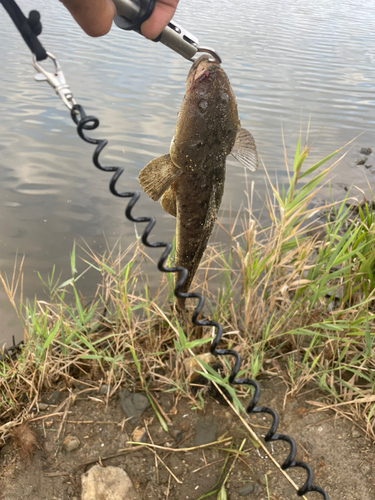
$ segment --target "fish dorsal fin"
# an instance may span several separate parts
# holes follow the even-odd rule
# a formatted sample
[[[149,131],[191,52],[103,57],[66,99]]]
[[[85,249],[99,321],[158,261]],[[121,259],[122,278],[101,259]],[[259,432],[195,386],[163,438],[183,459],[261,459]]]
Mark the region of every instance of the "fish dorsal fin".
[[[157,201],[174,181],[183,171],[174,165],[169,154],[167,154],[153,160],[146,165],[141,171],[138,177],[141,186],[145,192],[152,200]]]
[[[177,212],[176,201],[176,195],[171,185],[164,193],[162,197],[160,202],[162,207],[166,212],[175,217],[176,217]]]
[[[244,128],[240,128],[237,134],[235,143],[231,152],[232,156],[238,160],[242,165],[248,168],[252,171],[256,171],[258,168],[258,156],[254,139],[251,133]]]

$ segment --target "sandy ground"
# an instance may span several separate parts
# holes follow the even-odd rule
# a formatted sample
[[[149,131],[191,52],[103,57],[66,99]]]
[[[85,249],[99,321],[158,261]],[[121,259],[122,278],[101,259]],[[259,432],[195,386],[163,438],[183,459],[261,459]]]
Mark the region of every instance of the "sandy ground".
[[[1,449],[0,499],[8,500],[78,500],[80,496],[80,476],[96,463],[121,467],[128,473],[142,498],[171,500],[198,499],[213,489],[221,474],[229,448],[238,448],[245,437],[244,454],[238,458],[226,484],[227,493],[229,500],[252,499],[291,500],[298,497],[293,488],[267,458],[255,448],[242,424],[229,407],[220,404],[209,396],[205,396],[204,409],[193,409],[191,401],[186,398],[175,401],[173,394],[153,392],[168,419],[169,432],[164,432],[151,407],[133,425],[128,422],[120,406],[120,393],[115,394],[105,406],[106,396],[93,392],[80,393],[78,388],[72,392],[78,394],[74,403],[68,392],[54,393],[55,401],[43,411],[36,412],[30,427],[36,431],[39,446],[30,461],[21,457],[12,438]],[[354,423],[338,418],[332,412],[319,412],[307,401],[322,400],[322,395],[316,391],[309,391],[294,399],[287,398],[284,410],[285,385],[276,378],[261,381],[262,391],[261,404],[270,406],[280,414],[280,432],[288,434],[295,438],[298,448],[297,458],[307,461],[315,473],[315,483],[326,490],[331,500],[373,500],[375,496],[375,448],[362,434]],[[163,461],[163,465],[149,449],[133,449],[127,444],[137,426],[144,426],[148,428],[152,441],[168,448],[194,447],[198,442],[217,440],[224,435],[233,439],[227,443],[185,451],[157,450],[157,454]],[[265,434],[269,417],[251,416],[248,420],[259,434]],[[275,443],[270,451],[280,463],[288,455],[288,448],[282,443]],[[301,486],[306,474],[300,469],[291,471],[291,477]],[[78,449],[67,451],[64,443],[67,437],[77,440]],[[320,500],[323,496],[310,492],[307,499]],[[235,457],[231,453],[225,468],[228,472]],[[40,399],[46,401],[50,395],[45,395]],[[216,500],[217,493],[210,497]]]

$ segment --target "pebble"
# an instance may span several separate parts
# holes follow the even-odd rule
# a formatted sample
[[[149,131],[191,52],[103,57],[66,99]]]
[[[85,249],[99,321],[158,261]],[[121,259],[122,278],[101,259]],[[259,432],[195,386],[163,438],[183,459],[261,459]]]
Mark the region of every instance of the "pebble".
[[[257,498],[264,490],[264,488],[257,483],[248,483],[236,490],[237,495],[245,497],[250,495],[250,498]]]
[[[244,486],[237,490],[238,495],[242,496],[246,496],[253,492],[254,490],[254,484],[250,483],[249,484],[245,484]]]
[[[45,420],[45,423],[44,424],[47,429],[51,428],[53,425],[53,419],[49,420]]]
[[[196,383],[200,383],[205,384],[208,380],[197,372],[202,371],[202,367],[198,360],[202,361],[211,366],[214,370],[219,366],[218,363],[217,357],[208,352],[209,353],[199,354],[198,356],[185,359],[184,364],[185,369],[189,383],[189,384]]]
[[[195,435],[194,439],[193,446],[198,446],[210,443],[216,440],[217,436],[217,431],[218,429],[216,424],[210,419],[198,419],[198,420],[195,426]]]
[[[172,438],[177,442],[181,441],[183,435],[183,431],[180,429],[172,429],[169,431]]]
[[[120,449],[129,447],[130,446],[126,443],[131,440],[130,439],[130,438],[126,432],[123,432],[118,435],[117,444],[118,442],[118,448]]]
[[[352,437],[355,438],[360,438],[362,435],[360,431],[356,429],[355,428],[352,432]]]
[[[54,391],[46,400],[45,398],[46,403],[50,404],[51,405],[58,405],[62,398],[62,393],[61,395],[60,391]]]
[[[131,480],[126,472],[122,468],[113,466],[103,467],[96,465],[86,473],[81,476],[82,491],[81,498],[83,500],[141,500],[141,497],[135,489]]]
[[[104,384],[103,383],[99,390],[99,394],[102,395],[107,395],[110,389],[110,387],[108,385]]]
[[[258,471],[256,475],[257,477],[257,479],[256,479],[259,484],[265,486],[267,484],[266,481],[265,474],[259,471]]]
[[[360,154],[366,155],[370,155],[372,153],[372,149],[370,148],[366,148],[364,147],[360,149]]]
[[[132,441],[139,442],[147,442],[148,435],[145,427],[137,427],[133,432],[132,437]]]
[[[125,414],[130,420],[130,424],[135,424],[138,418],[150,405],[148,398],[144,394],[140,393],[136,393],[134,394],[126,389],[121,393],[120,400],[120,404],[121,408]]]
[[[367,157],[363,157],[365,158],[358,159],[354,162],[358,165],[364,165],[368,159]]]
[[[253,493],[256,498],[263,490],[263,489],[259,484],[255,484],[254,487],[254,491]]]
[[[41,402],[39,402],[38,405],[38,407],[40,411],[44,411],[48,409],[49,405],[49,404]]]
[[[79,448],[80,447],[80,443],[79,439],[75,436],[67,436],[64,441],[64,447],[67,452],[71,452]]]

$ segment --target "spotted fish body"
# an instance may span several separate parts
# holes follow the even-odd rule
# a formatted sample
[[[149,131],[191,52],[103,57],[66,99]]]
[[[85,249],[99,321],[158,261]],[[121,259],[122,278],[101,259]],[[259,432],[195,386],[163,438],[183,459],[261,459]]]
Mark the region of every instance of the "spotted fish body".
[[[165,211],[176,217],[176,265],[185,267],[188,271],[188,277],[181,290],[183,293],[188,291],[207,245],[216,220],[224,190],[226,157],[231,154],[253,171],[258,165],[255,141],[249,132],[241,128],[234,94],[226,74],[219,64],[210,62],[208,56],[204,55],[194,62],[189,72],[187,80],[187,90],[178,115],[175,134],[171,142],[170,153],[152,161],[141,171],[139,178],[141,186],[153,200],[161,199],[161,204]],[[178,299],[178,307],[184,310],[184,299]]]

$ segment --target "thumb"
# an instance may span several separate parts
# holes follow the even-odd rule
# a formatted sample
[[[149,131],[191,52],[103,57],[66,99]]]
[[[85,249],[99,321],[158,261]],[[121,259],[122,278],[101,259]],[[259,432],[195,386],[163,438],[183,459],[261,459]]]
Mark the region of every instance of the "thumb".
[[[87,34],[94,37],[103,36],[110,30],[114,16],[116,15],[116,10],[112,0],[60,0],[69,11],[75,20]]]

